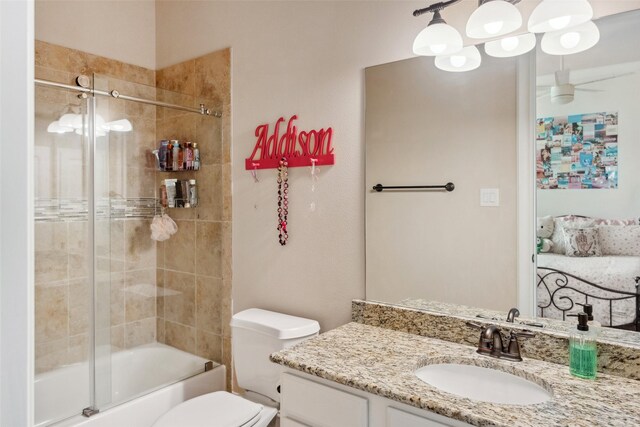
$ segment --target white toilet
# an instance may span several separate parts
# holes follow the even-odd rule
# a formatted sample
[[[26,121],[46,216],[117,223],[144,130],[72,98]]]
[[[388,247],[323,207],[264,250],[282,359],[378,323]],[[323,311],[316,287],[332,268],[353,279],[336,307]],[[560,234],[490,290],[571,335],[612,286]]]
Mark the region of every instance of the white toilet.
[[[259,309],[249,309],[234,315],[231,322],[232,336],[232,349],[238,385],[248,392],[242,397],[223,391],[206,394],[181,403],[164,414],[152,425],[155,427],[266,427],[277,414],[277,404],[280,399],[278,391],[282,367],[269,361],[269,354],[290,347],[304,340],[317,335],[319,331],[319,325],[317,321]]]

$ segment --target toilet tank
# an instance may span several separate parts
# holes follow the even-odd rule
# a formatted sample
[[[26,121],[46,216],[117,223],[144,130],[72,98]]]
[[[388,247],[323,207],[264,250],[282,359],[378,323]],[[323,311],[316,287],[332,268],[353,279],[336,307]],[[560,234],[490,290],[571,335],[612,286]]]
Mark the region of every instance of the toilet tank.
[[[317,335],[320,328],[318,322],[314,320],[253,308],[238,313],[233,316],[231,321],[233,358],[238,385],[246,390],[258,393],[279,402],[280,398],[278,388],[282,366],[270,362],[269,355],[274,352],[290,347],[300,342]]]

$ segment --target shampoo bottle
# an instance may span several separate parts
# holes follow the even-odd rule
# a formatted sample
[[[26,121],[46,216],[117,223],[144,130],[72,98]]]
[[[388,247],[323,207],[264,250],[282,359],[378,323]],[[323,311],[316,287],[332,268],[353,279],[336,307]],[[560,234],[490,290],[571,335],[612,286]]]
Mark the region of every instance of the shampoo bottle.
[[[594,333],[589,330],[588,321],[588,316],[585,312],[578,313],[578,323],[577,328],[571,331],[569,342],[569,359],[570,373],[574,376],[585,379],[595,379],[597,370],[597,347]]]

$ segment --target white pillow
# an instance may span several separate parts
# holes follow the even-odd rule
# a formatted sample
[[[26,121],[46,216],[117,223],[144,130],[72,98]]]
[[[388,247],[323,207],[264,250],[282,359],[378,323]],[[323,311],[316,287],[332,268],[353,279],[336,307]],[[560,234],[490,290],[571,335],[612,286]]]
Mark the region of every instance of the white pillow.
[[[598,237],[598,232],[595,227],[581,228],[570,228],[564,227],[565,245],[566,250],[565,255],[572,257],[597,257],[602,255],[602,253]]]
[[[565,255],[566,251],[564,229],[588,228],[594,226],[594,220],[590,218],[580,218],[570,216],[566,217],[560,217],[554,218],[554,229],[551,238],[553,243],[552,252],[555,253]]]
[[[636,225],[628,225],[624,226],[616,225],[597,225],[599,240],[603,255],[638,256],[640,256],[640,226]]]

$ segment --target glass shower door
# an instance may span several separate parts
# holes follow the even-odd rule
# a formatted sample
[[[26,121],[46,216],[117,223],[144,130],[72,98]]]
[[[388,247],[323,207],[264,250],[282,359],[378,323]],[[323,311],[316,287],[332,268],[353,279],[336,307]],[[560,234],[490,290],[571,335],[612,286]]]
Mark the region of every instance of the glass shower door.
[[[37,86],[35,90],[35,210],[34,214],[35,246],[35,420],[37,427],[79,414],[82,409],[91,405],[91,350],[93,337],[92,324],[93,319],[90,236],[91,221],[87,213],[91,186],[88,175],[90,154],[88,132],[90,119],[87,99],[78,96],[78,92],[55,88]]]

